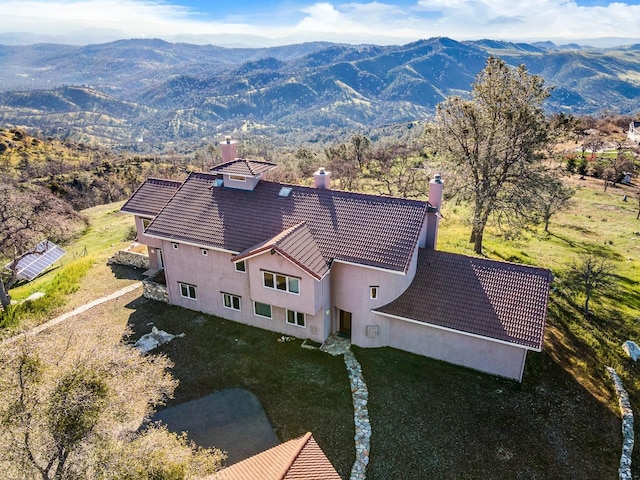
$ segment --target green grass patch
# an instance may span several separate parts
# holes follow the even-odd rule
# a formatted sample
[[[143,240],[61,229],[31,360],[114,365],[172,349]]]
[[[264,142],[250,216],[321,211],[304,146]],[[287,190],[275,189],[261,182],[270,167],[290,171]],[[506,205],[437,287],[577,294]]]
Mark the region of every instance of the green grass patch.
[[[63,246],[67,252],[65,256],[32,282],[26,282],[10,290],[11,297],[17,304],[11,306],[0,318],[0,329],[11,329],[22,328],[43,322],[56,313],[66,304],[69,296],[78,291],[84,278],[95,264],[105,264],[109,256],[126,244],[126,239],[131,238],[132,216],[120,212],[121,202],[91,208],[83,211],[88,219],[88,225],[72,243]],[[24,301],[36,292],[44,293],[44,296],[35,300]]]

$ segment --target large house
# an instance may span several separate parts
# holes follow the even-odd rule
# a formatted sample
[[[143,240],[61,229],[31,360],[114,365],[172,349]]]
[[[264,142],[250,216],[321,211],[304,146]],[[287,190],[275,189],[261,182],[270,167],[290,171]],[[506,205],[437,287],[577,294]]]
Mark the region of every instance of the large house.
[[[521,381],[527,352],[542,350],[550,276],[549,270],[436,251],[443,183],[438,176],[430,182],[429,202],[332,190],[329,172],[321,169],[314,174],[314,187],[281,184],[265,180],[274,163],[236,158],[235,142],[223,143],[223,162],[208,173],[191,173],[184,182],[147,179],[121,209],[135,216],[139,242],[147,245],[152,269],[163,271],[169,303],[208,313],[241,323],[321,343],[332,333],[350,337],[352,344],[362,347],[388,346]]]

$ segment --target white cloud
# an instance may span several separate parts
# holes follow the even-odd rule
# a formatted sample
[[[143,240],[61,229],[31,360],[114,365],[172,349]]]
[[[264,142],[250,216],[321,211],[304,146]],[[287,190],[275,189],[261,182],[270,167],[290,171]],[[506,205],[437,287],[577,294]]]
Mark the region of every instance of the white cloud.
[[[602,6],[585,7],[572,0],[457,0],[417,0],[413,6],[403,7],[382,1],[341,3],[326,1],[299,8],[297,23],[276,25],[277,15],[261,18],[235,16],[231,3],[227,8],[228,16],[213,19],[193,9],[158,0],[4,0],[0,3],[0,32],[30,32],[53,35],[63,35],[71,31],[89,28],[99,31],[111,31],[121,37],[153,37],[170,38],[178,35],[231,34],[256,35],[274,39],[327,40],[379,43],[401,43],[434,36],[448,36],[459,40],[481,38],[516,40],[545,39],[568,39],[607,37],[640,37],[640,6],[617,2]],[[281,18],[295,18],[288,15]]]

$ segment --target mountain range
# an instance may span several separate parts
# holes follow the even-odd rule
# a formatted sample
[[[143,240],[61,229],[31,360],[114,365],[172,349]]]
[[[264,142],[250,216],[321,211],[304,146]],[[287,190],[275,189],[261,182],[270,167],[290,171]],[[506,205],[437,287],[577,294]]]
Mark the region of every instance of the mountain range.
[[[529,44],[487,40],[460,42],[447,38],[433,38],[399,46],[357,45],[317,42],[266,48],[229,48],[151,40],[125,40],[89,46],[42,44],[23,46],[0,44],[0,124],[32,127],[48,135],[72,134],[83,140],[123,145],[140,143],[197,142],[249,125],[266,131],[307,132],[316,128],[353,129],[429,119],[438,103],[450,95],[466,95],[489,55],[499,56],[511,65],[524,64],[530,73],[541,75],[554,90],[546,105],[548,112],[563,112],[577,115],[607,112],[633,114],[640,110],[640,44],[603,49],[541,42]]]

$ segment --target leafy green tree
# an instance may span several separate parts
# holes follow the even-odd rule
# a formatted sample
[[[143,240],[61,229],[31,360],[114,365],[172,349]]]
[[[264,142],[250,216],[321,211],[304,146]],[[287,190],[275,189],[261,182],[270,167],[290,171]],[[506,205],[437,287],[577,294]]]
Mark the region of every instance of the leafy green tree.
[[[148,416],[171,395],[177,383],[166,370],[172,365],[165,356],[143,355],[129,345],[104,343],[100,338],[79,338],[67,331],[68,342],[43,340],[37,345],[33,339],[26,342],[3,345],[0,356],[3,367],[0,374],[0,470],[4,479],[40,478],[44,480],[99,479],[177,479],[200,478],[219,469],[223,455],[217,450],[198,449],[184,437],[169,432],[162,426],[153,424],[141,429]]]
[[[538,184],[545,169],[543,161],[552,139],[542,106],[549,93],[541,77],[529,74],[523,65],[512,70],[501,58],[489,57],[485,67],[478,75],[472,89],[470,99],[453,96],[438,105],[435,122],[427,128],[427,140],[436,155],[442,158],[459,179],[460,190],[456,192],[472,202],[472,229],[470,238],[476,253],[481,253],[484,230],[492,215],[502,215],[517,220],[527,213],[521,209],[522,192],[529,190],[532,184]]]

